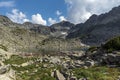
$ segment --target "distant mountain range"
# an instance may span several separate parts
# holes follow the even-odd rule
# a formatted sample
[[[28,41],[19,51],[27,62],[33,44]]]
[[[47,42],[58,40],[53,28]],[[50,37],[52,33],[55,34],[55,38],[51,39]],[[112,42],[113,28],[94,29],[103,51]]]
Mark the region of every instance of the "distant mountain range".
[[[63,21],[59,23],[54,24],[50,26],[46,26],[38,24],[34,24],[30,22],[26,22],[22,24],[15,23],[11,21],[8,17],[0,15],[0,48],[2,45],[2,48],[8,51],[13,52],[25,52],[42,53],[46,53],[45,51],[49,52],[52,51],[56,51],[65,50],[78,49],[81,45],[80,46],[80,41],[75,39],[68,39],[70,40],[65,39],[68,34],[70,29],[75,25],[67,21]]]
[[[113,8],[112,10],[107,13],[106,13],[99,15],[95,15],[95,14],[90,17],[85,23],[81,23],[76,25],[67,21],[63,21],[52,25],[50,26],[46,26],[37,24],[29,23],[31,22],[26,22],[22,24],[15,23],[11,21],[8,17],[4,16],[1,15],[0,18],[0,26],[14,27],[18,27],[27,29],[28,30],[36,32],[43,35],[48,35],[52,37],[62,38],[67,39],[79,38],[83,43],[90,45],[99,45],[105,42],[113,37],[118,36],[120,36],[120,6]]]
[[[15,23],[11,21],[8,17],[0,15],[0,25],[3,26],[14,27],[18,27],[28,29],[32,31],[38,32],[38,33],[46,35],[50,35],[54,37],[58,37],[63,36],[65,37],[68,33],[70,29],[74,26],[76,26],[74,24],[67,21],[63,21],[59,23],[54,24],[50,26],[46,26],[38,24],[34,24],[30,22],[26,22],[22,24]]]

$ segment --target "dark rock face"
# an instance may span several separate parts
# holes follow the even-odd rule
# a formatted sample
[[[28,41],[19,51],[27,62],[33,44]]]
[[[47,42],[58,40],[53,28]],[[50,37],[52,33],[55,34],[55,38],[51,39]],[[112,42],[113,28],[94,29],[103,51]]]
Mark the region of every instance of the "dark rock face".
[[[35,26],[29,29],[38,33],[39,33],[47,35],[51,34],[49,33],[51,32],[49,27],[48,26],[39,25]]]
[[[49,35],[50,33],[50,28],[47,26],[42,25],[38,24],[34,24],[30,22],[26,22],[20,25],[22,26],[19,26],[30,30],[41,34]]]
[[[97,45],[98,44],[99,45],[104,42],[105,42],[110,39],[116,36],[119,36],[120,34],[120,21],[116,21],[115,23],[110,23],[103,25],[97,25],[92,27],[88,29],[88,33],[85,33],[88,35],[86,36],[81,40],[85,43],[90,44],[92,43],[92,45]]]
[[[68,30],[74,26],[74,24],[67,21],[62,21],[62,22],[51,25],[51,29],[58,30],[63,30],[61,31]]]
[[[62,22],[54,24],[50,26],[46,26],[34,24],[31,25],[34,26],[29,29],[43,34],[47,34],[52,36],[55,37],[63,37],[67,35],[69,31],[69,30],[75,25],[67,21],[62,21]],[[30,26],[29,25],[29,27],[30,27]]]
[[[90,45],[100,45],[102,43],[115,36],[119,36],[120,34],[120,6],[118,7],[113,8],[110,12],[104,14],[98,15],[100,16],[96,15],[92,15],[85,23],[81,24],[78,24],[74,27],[78,29],[73,29],[73,31],[71,30],[72,31],[68,34],[67,38],[73,38],[78,37],[83,40],[82,41],[82,42]]]
[[[67,21],[62,21],[62,22],[51,25],[51,27],[50,27],[53,32],[58,31],[66,31],[66,32],[71,28],[75,25],[74,24]]]
[[[56,37],[65,38],[69,32],[69,31],[73,26],[74,28],[74,24],[71,23],[67,21],[62,21],[62,22],[51,25],[50,27],[52,34],[53,37]]]

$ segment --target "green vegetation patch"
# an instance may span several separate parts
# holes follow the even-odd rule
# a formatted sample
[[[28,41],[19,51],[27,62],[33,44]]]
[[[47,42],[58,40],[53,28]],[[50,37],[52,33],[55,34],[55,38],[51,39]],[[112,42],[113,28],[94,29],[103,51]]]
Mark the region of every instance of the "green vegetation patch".
[[[59,67],[60,66],[46,67],[48,68],[44,67],[44,63],[45,64],[49,66],[51,64],[47,63],[35,62],[34,61],[35,61],[39,58],[37,57],[31,57],[27,58],[27,57],[24,58],[18,55],[14,55],[9,59],[4,61],[5,64],[11,64],[11,66],[12,69],[16,71],[16,77],[17,79],[15,80],[57,80],[53,77],[51,77],[51,71],[55,70],[53,69],[58,69]],[[20,66],[22,63],[29,62],[29,61],[33,61],[34,62],[34,63],[31,64],[26,66]],[[12,65],[13,64],[15,64],[19,66]]]
[[[114,51],[115,50],[120,50],[120,37],[115,37],[117,38],[114,38],[110,40],[104,45],[103,46],[104,49],[110,52]]]
[[[39,64],[34,64],[23,67],[18,67],[12,66],[12,67],[16,72],[17,70],[17,79],[20,80],[55,80],[55,78],[51,77],[51,72],[52,68],[45,68],[41,67],[44,65],[41,63],[37,63]]]
[[[28,61],[28,58],[24,58],[20,56],[16,55],[12,55],[11,58],[4,61],[5,64],[15,64],[19,65],[23,63]]]
[[[88,51],[91,52],[96,51],[98,48],[95,46],[93,46],[89,48]]]
[[[100,67],[91,67],[87,69],[81,68],[73,69],[73,72],[78,79],[83,78],[87,78],[89,80],[117,80],[119,75],[120,75],[120,70],[116,68]]]

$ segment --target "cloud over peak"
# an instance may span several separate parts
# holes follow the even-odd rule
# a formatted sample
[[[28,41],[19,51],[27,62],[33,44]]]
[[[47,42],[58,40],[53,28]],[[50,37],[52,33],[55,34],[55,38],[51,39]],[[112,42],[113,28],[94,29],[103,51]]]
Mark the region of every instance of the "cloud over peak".
[[[60,16],[59,19],[61,21],[66,21],[67,20],[64,16]]]
[[[48,18],[48,21],[50,25],[55,24],[57,22],[54,18],[53,20],[50,16],[50,18]]]
[[[28,21],[29,21],[24,13],[20,11],[17,9],[13,9],[11,13],[7,13],[7,15],[13,22],[22,23]]]
[[[12,13],[7,13],[7,15],[13,22],[20,23],[29,22],[29,21],[33,23],[38,24],[47,25],[47,24],[46,20],[43,19],[41,15],[42,14],[36,13],[38,14],[33,14],[31,17],[31,19],[28,19],[26,15],[26,14],[21,11],[17,10],[19,9],[14,9],[10,12]]]
[[[67,3],[68,17],[67,15],[68,20],[70,20],[72,22],[77,23],[84,22],[93,14],[99,14],[107,12],[112,8],[116,6],[120,5],[120,0],[65,0],[66,5]]]
[[[46,20],[43,19],[41,15],[42,14],[37,13],[37,14],[32,15],[32,22],[38,24],[47,25],[47,24]]]

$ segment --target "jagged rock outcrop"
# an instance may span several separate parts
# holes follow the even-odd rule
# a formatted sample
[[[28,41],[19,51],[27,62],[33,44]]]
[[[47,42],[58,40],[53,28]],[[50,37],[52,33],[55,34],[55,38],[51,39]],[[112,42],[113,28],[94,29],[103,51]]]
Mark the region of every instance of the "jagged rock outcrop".
[[[67,32],[70,28],[74,27],[74,24],[67,21],[63,21],[58,23],[57,23],[50,26],[50,27],[52,31],[52,32],[59,31],[63,31]]]
[[[50,28],[52,33],[50,34],[54,37],[57,37],[64,38],[68,35],[69,31],[73,26],[74,28],[74,24],[67,21],[62,21],[62,22],[51,25]]]

